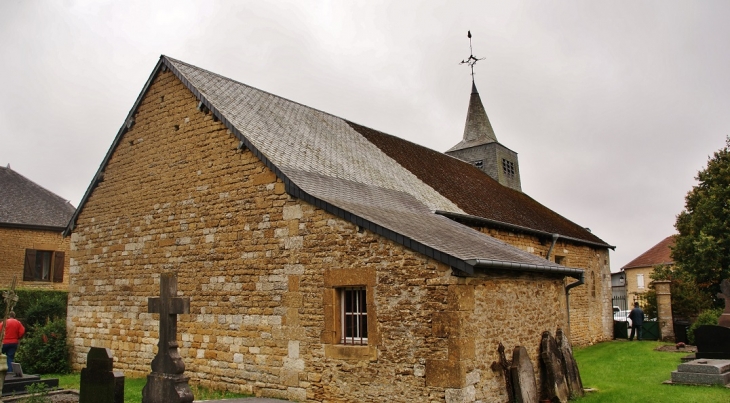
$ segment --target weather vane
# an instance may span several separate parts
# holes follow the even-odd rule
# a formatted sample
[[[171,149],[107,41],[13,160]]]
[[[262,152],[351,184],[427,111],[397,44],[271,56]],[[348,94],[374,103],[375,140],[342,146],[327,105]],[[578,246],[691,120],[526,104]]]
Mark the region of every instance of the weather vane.
[[[472,80],[474,80],[474,72],[473,68],[476,63],[480,60],[484,60],[484,58],[476,58],[473,54],[471,39],[472,37],[470,30],[468,32],[468,36],[470,44],[470,54],[469,58],[466,59],[461,61],[460,64],[467,64],[470,66],[471,70]]]

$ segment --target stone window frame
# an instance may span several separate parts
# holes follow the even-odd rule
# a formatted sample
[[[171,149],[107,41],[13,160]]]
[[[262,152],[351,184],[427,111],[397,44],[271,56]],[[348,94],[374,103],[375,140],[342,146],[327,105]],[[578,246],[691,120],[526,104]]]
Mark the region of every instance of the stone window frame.
[[[643,290],[644,288],[645,290],[645,285],[644,274],[642,273],[640,273],[636,275],[637,283],[637,289]]]
[[[324,310],[324,326],[321,336],[321,340],[325,347],[325,356],[329,358],[349,360],[366,360],[373,361],[377,360],[377,347],[380,341],[380,337],[377,327],[377,312],[375,306],[376,270],[369,268],[356,268],[354,269],[326,269],[324,275],[323,306]],[[356,287],[365,289],[368,335],[366,344],[343,344],[344,338],[343,334],[342,289]]]

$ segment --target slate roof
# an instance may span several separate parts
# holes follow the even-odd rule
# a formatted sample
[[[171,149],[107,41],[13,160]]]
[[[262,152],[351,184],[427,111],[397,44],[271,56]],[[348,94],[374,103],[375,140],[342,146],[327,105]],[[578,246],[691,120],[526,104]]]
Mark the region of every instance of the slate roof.
[[[0,167],[0,226],[11,227],[22,227],[40,229],[63,230],[66,226],[76,210],[68,201],[19,174],[8,167]]]
[[[676,234],[666,238],[622,267],[621,270],[644,267],[652,267],[660,264],[669,265],[674,263],[674,262],[671,256],[671,248],[674,247]]]
[[[570,221],[544,206],[525,194],[502,185],[479,169],[470,164],[447,155],[390,135],[367,128],[350,122],[351,126],[384,152],[427,184],[446,197],[468,215],[474,216],[552,234],[557,233],[564,237],[568,237],[609,247],[606,243],[581,226]]]
[[[384,148],[367,129],[337,117],[268,93],[163,55],[128,117],[127,122],[120,130],[97,175],[102,175],[107,162],[133,118],[136,109],[159,69],[170,69],[203,104],[248,148],[284,182],[288,193],[327,211],[467,273],[473,273],[474,265],[546,272],[581,277],[584,270],[567,268],[521,250],[434,212],[441,211],[463,215],[472,214],[478,210],[461,207],[459,198],[438,188],[438,181],[423,180],[421,173]],[[435,152],[448,164],[458,164],[461,170],[468,170],[469,165],[431,150],[411,147],[422,152],[423,158]],[[80,212],[94,187],[93,181],[76,214]],[[69,223],[69,230],[73,230],[75,218]],[[501,186],[479,171],[481,176]]]
[[[447,153],[453,151],[469,148],[494,142],[498,142],[494,131],[489,120],[475,84],[472,80],[472,89],[462,141],[457,144],[448,150]]]

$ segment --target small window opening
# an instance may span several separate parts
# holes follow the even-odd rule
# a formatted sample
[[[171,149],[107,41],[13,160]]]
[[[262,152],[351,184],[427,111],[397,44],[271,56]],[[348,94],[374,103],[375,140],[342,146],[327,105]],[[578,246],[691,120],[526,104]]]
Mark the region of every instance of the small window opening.
[[[366,345],[368,336],[367,325],[367,316],[366,289],[363,287],[350,287],[341,289],[341,293],[340,297],[341,303],[341,314],[342,331],[341,343],[345,344]]]
[[[480,169],[483,168],[483,160],[477,160],[472,162],[472,164],[476,167]]]
[[[515,170],[514,163],[505,159],[502,159],[502,163],[503,169],[504,174],[509,177],[514,177],[515,175]]]

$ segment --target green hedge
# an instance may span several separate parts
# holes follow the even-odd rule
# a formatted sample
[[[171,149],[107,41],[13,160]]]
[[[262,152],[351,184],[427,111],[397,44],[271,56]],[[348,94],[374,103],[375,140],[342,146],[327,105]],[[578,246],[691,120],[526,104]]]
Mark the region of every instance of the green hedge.
[[[26,328],[31,328],[37,324],[45,324],[47,320],[53,320],[66,317],[68,293],[67,291],[44,290],[28,289],[20,289],[15,291],[18,296],[18,301],[14,309],[17,318],[23,323]],[[0,299],[0,317],[5,311],[5,304],[4,300]]]
[[[18,301],[14,309],[17,318],[22,322],[26,329],[26,335],[21,339],[16,357],[16,361],[22,364],[24,372],[37,374],[60,373],[67,373],[70,367],[69,362],[69,351],[66,341],[66,323],[68,292],[64,291],[29,289],[20,289],[15,291],[18,296]],[[0,298],[0,322],[5,311],[5,301]]]

